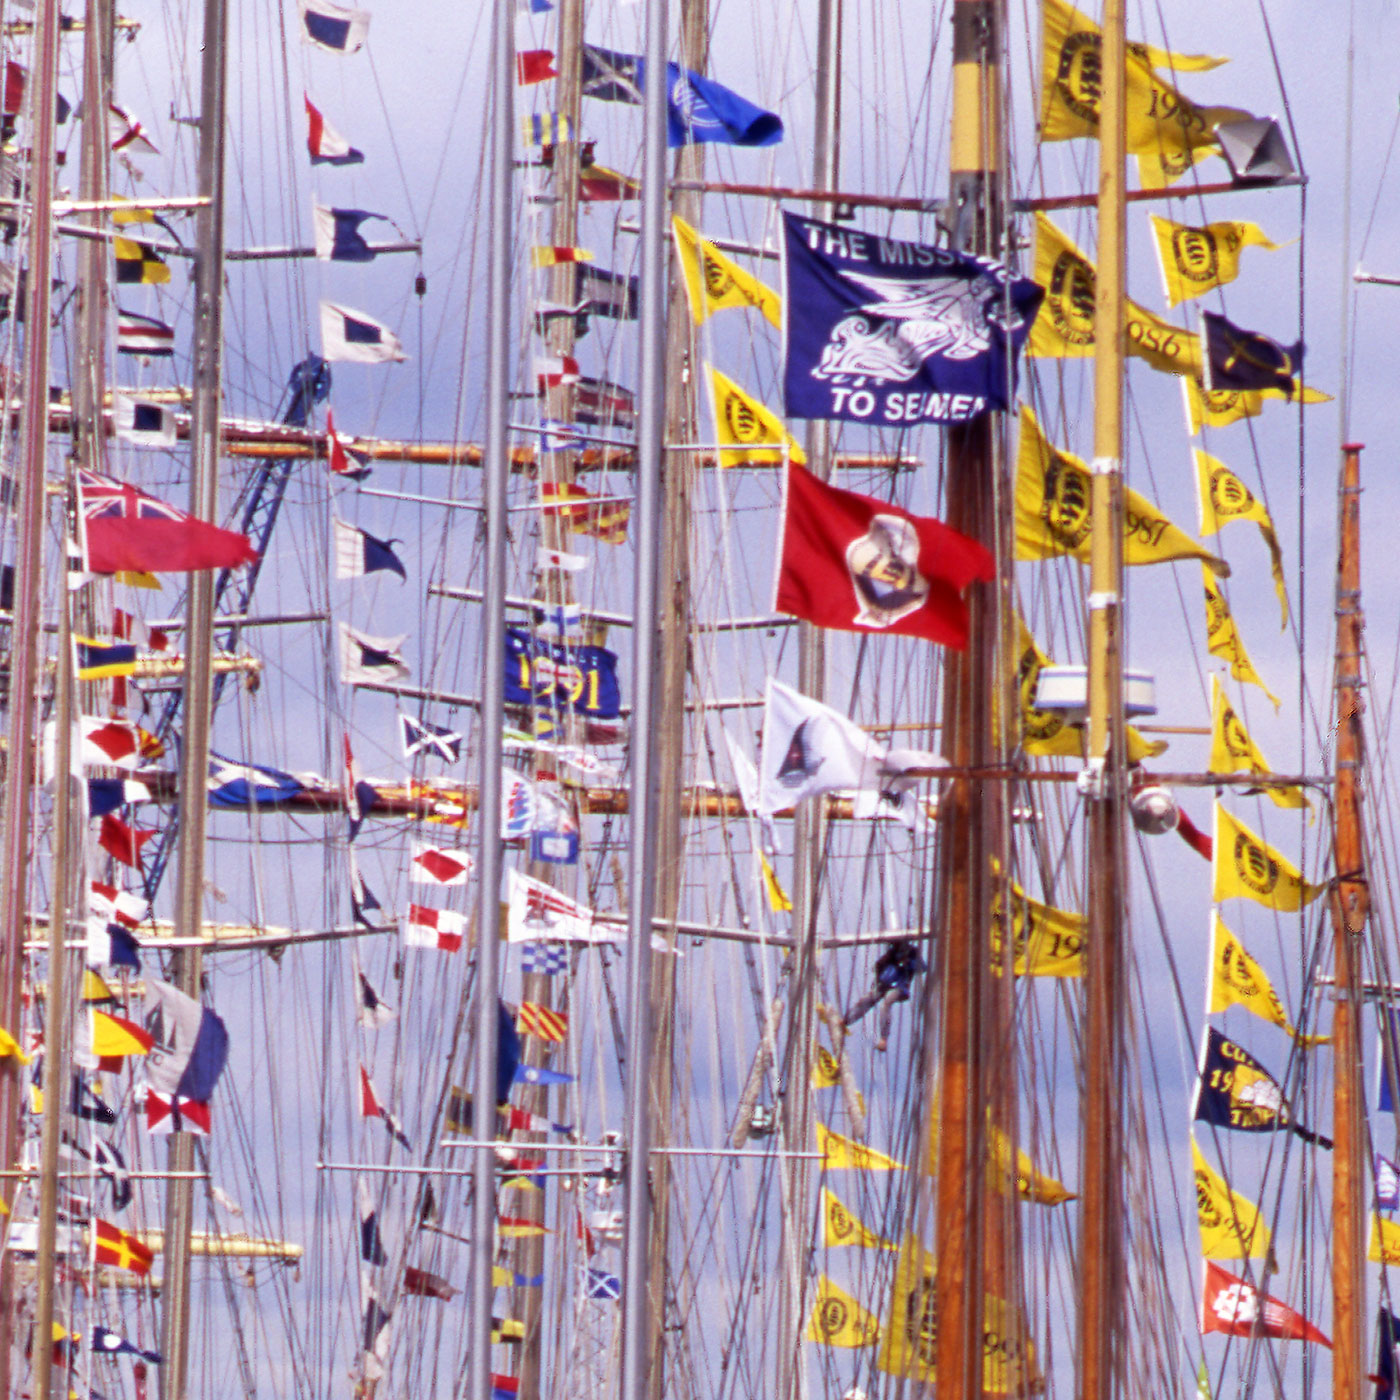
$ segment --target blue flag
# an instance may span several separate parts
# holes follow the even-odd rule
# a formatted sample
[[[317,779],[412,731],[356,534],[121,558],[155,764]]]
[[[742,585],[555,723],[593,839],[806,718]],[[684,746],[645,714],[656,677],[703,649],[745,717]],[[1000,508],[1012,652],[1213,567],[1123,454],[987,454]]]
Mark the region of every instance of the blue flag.
[[[277,805],[304,791],[304,785],[290,774],[268,767],[241,763],[212,754],[209,766],[208,802],[211,807],[227,809],[244,809],[254,806]]]
[[[524,972],[550,976],[568,972],[569,956],[567,948],[543,943],[531,942],[523,945],[521,966]]]
[[[340,209],[313,204],[313,215],[316,255],[318,259],[328,261],[368,262],[374,259],[376,253],[359,232],[359,225],[368,219],[386,219],[384,215],[358,209]]]
[[[503,1002],[498,1002],[498,1029],[496,1080],[496,1097],[498,1104],[507,1102],[511,1085],[519,1079],[520,1072],[521,1040],[515,1025],[515,1019],[507,1010]]]
[[[1280,390],[1290,399],[1298,384],[1304,350],[1302,340],[1288,347],[1261,333],[1245,330],[1218,313],[1203,312],[1206,387],[1213,391],[1249,391]]]
[[[343,579],[362,577],[377,571],[391,571],[406,582],[406,573],[403,563],[392,548],[394,540],[382,540],[355,526],[336,518],[333,522],[336,563],[336,578]]]
[[[796,418],[845,420],[886,427],[969,422],[991,409],[1008,408],[1014,388],[1016,358],[1029,333],[1044,292],[1029,278],[1012,278],[1000,263],[932,246],[890,239],[784,212],[786,345],[785,414]]]
[[[461,746],[463,737],[461,733],[429,723],[400,712],[399,716],[402,747],[406,760],[420,754],[431,754],[449,763],[460,762]]]
[[[617,1301],[621,1295],[621,1281],[619,1277],[605,1271],[590,1267],[587,1271],[586,1288],[586,1295],[593,1299]]]
[[[111,1355],[131,1355],[152,1364],[160,1364],[163,1358],[159,1352],[143,1349],[125,1339],[115,1332],[98,1325],[93,1325],[90,1335],[90,1344],[93,1352]]]
[[[382,1266],[388,1262],[378,1225],[377,1210],[365,1179],[357,1177],[357,1199],[359,1223],[360,1257],[364,1262],[374,1266]]]
[[[511,627],[506,629],[505,701],[510,704],[529,705],[537,702],[548,708],[570,708],[577,713],[598,719],[616,718],[621,712],[621,696],[617,673],[617,654],[596,645],[558,646],[531,636],[525,630]]]
[[[574,1076],[566,1073],[538,1066],[520,1065],[515,1069],[514,1080],[517,1083],[540,1086],[562,1085],[574,1082]]]
[[[780,142],[785,131],[781,119],[716,82],[672,63],[667,64],[667,103],[668,146],[674,148],[695,143],[717,143],[745,146],[768,146]],[[640,105],[645,87],[645,60],[639,56],[583,45],[583,96]]]
[[[1378,1357],[1376,1373],[1370,1377],[1376,1387],[1374,1400],[1393,1400],[1396,1377],[1396,1349],[1400,1339],[1400,1318],[1382,1306],[1378,1313]]]
[[[1392,1092],[1392,1081],[1400,1072],[1400,1060],[1396,1059],[1400,1051],[1400,1012],[1391,1012],[1389,1018],[1389,1036],[1384,1018],[1379,1028],[1379,1050],[1377,1111],[1381,1113],[1394,1113],[1394,1098]]]

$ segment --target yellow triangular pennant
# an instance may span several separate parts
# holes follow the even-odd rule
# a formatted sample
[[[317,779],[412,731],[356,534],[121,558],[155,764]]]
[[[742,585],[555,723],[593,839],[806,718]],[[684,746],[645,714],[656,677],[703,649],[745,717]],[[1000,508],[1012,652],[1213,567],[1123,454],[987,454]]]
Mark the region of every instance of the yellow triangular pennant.
[[[777,415],[712,366],[707,366],[710,375],[717,440],[720,444],[719,465],[724,468],[780,463],[790,460],[800,465],[806,462],[805,454]]]
[[[812,1312],[807,1331],[807,1339],[820,1345],[847,1348],[861,1348],[873,1345],[879,1340],[880,1332],[878,1319],[858,1302],[823,1274],[818,1279]]]
[[[1217,1014],[1237,1004],[1309,1045],[1325,1043],[1329,1037],[1300,1035],[1290,1021],[1283,1005],[1262,968],[1213,911],[1209,963],[1210,969],[1207,1009],[1208,1014]]]
[[[1377,1214],[1373,1214],[1371,1235],[1368,1250],[1368,1260],[1386,1265],[1400,1265],[1400,1223],[1384,1219]]]
[[[715,311],[729,307],[756,307],[775,328],[781,327],[781,300],[775,292],[726,256],[714,245],[677,216],[672,221],[676,247],[686,286],[691,313],[695,324],[700,325]]]
[[[1326,884],[1310,885],[1295,867],[1217,802],[1215,806],[1215,822],[1213,868],[1213,900],[1218,903],[1229,898],[1244,897],[1280,911],[1296,911],[1325,892]]]
[[[1083,915],[1062,910],[1030,898],[1014,882],[1010,884],[1011,919],[1013,948],[1013,972],[1015,976],[1082,977],[1084,970],[1084,947],[1087,934],[1087,921]],[[994,975],[1001,975],[1003,955],[1001,951],[1004,926],[1001,892],[997,890],[992,903],[991,951]]]
[[[1237,520],[1256,522],[1270,554],[1272,576],[1282,611],[1282,628],[1287,626],[1289,607],[1280,546],[1269,511],[1262,501],[1258,500],[1233,471],[1217,459],[1197,449],[1194,454],[1197,465],[1202,535],[1218,534],[1225,525]]]
[[[1269,239],[1256,223],[1241,221],[1224,221],[1197,227],[1177,223],[1152,213],[1151,219],[1161,262],[1169,306],[1174,306],[1231,282],[1238,276],[1240,255],[1244,248],[1254,245],[1276,251],[1282,246]]]
[[[826,1188],[822,1189],[823,1220],[822,1247],[827,1248],[851,1247],[893,1250],[895,1246],[870,1229],[854,1215],[834,1193]]]
[[[1209,652],[1227,663],[1232,677],[1240,682],[1258,685],[1277,709],[1282,702],[1267,687],[1255,669],[1244,646],[1228,604],[1210,569],[1206,567],[1203,571],[1204,578],[1207,643]]]
[[[1228,699],[1218,677],[1213,676],[1212,741],[1207,772],[1219,774],[1245,772],[1264,777],[1271,776],[1272,770]],[[1308,805],[1306,797],[1299,787],[1268,786],[1262,790],[1279,806],[1285,808],[1299,808]]]
[[[848,1169],[859,1169],[885,1171],[906,1169],[904,1165],[876,1150],[834,1133],[818,1122],[815,1126],[818,1150],[821,1155],[821,1165],[825,1170]]]
[[[1193,1136],[1191,1140],[1202,1253],[1206,1258],[1229,1259],[1260,1258],[1268,1256],[1270,1233],[1256,1206],[1230,1188],[1208,1163]]]

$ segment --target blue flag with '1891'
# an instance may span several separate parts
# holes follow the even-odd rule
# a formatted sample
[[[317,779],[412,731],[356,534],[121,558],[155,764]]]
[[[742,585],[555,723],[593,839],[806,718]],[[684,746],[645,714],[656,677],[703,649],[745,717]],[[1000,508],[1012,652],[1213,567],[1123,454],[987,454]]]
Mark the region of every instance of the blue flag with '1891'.
[[[1007,409],[1014,386],[1015,363],[1044,293],[1031,279],[1011,277],[1003,266],[986,259],[923,244],[891,239],[785,212],[785,412],[790,417],[846,420],[883,426],[967,422],[992,409]]]

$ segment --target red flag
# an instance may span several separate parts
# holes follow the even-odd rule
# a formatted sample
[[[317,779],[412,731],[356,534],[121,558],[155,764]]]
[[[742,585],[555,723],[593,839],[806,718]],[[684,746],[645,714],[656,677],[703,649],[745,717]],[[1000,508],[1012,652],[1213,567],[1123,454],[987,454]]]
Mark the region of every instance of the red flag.
[[[410,879],[415,882],[436,884],[443,886],[459,886],[467,884],[472,868],[472,858],[464,852],[460,853],[424,845],[416,845],[411,860]]]
[[[111,812],[102,817],[99,838],[99,846],[119,862],[133,868],[141,868],[140,853],[143,845],[157,835],[156,829],[144,829],[130,826]]]
[[[406,1294],[440,1299],[446,1301],[451,1301],[460,1290],[455,1289],[447,1280],[437,1275],[413,1266],[406,1266],[403,1279],[403,1286]]]
[[[919,636],[961,650],[967,643],[968,615],[962,592],[973,579],[992,581],[996,575],[993,557],[983,546],[933,518],[916,516],[897,506],[824,484],[802,467],[788,465],[781,558],[775,606],[778,610],[828,628]]]
[[[334,476],[357,480],[365,479],[371,472],[365,459],[347,449],[335,430],[332,411],[328,408],[326,418],[326,438],[329,471]]]
[[[1267,1295],[1260,1295],[1254,1286],[1230,1274],[1208,1259],[1205,1263],[1205,1273],[1200,1324],[1202,1332],[1220,1332],[1236,1336],[1261,1336],[1317,1342],[1330,1348],[1331,1341],[1302,1315]]]
[[[257,560],[258,556],[247,536],[201,521],[118,480],[85,470],[78,471],[78,486],[87,568],[94,573],[141,572],[178,572],[230,568]]]
[[[1213,838],[1194,824],[1184,810],[1179,808],[1176,828],[1177,832],[1190,847],[1208,861],[1213,860]]]
[[[92,1239],[95,1263],[108,1265],[144,1275],[149,1273],[154,1257],[153,1251],[137,1237],[104,1220],[94,1219],[92,1223]]]
[[[517,80],[519,85],[530,85],[559,77],[552,65],[554,55],[551,50],[535,50],[523,51],[517,54]]]

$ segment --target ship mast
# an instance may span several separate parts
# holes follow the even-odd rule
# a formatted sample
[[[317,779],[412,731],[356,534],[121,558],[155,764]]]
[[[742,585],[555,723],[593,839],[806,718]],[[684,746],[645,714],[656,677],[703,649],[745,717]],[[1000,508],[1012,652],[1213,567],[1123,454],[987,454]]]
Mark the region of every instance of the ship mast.
[[[1122,1393],[1125,1357],[1123,1330],[1126,1275],[1123,1244],[1124,1138],[1122,1117],[1128,949],[1124,907],[1125,861],[1124,722],[1122,700],[1123,377],[1124,343],[1126,108],[1124,0],[1105,0],[1102,30],[1098,268],[1095,301],[1095,426],[1091,497],[1087,767],[1082,783],[1087,805],[1088,931],[1082,1071],[1080,1400],[1113,1400]]]
[[[1362,943],[1370,906],[1361,825],[1362,698],[1363,618],[1360,593],[1359,444],[1344,444],[1339,503],[1339,555],[1335,605],[1335,783],[1334,880],[1332,899],[1335,980],[1332,1044],[1334,1073],[1332,1226],[1333,1346],[1333,1400],[1360,1400],[1367,1371],[1363,1356],[1364,1165],[1366,1160],[1360,1016]]]

